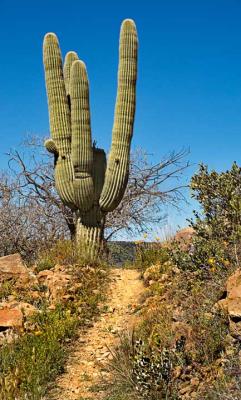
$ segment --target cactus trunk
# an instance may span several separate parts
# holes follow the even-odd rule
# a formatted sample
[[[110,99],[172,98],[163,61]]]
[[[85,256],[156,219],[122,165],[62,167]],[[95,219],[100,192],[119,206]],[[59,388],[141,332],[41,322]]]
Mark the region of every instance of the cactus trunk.
[[[79,218],[77,222],[76,233],[76,244],[85,254],[90,260],[95,260],[100,254],[104,248],[104,226],[92,226],[84,225]]]
[[[78,57],[77,53],[71,51],[66,55],[64,65],[62,65],[62,58],[58,40],[55,34],[50,33],[45,36],[44,45],[44,56],[45,76],[48,99],[51,138],[45,142],[46,149],[54,155],[56,189],[63,203],[72,209],[77,218],[76,235],[78,245],[84,245],[91,258],[95,258],[98,252],[103,248],[105,215],[115,209],[121,201],[126,188],[129,172],[129,159],[135,112],[138,39],[135,25],[132,20],[125,20],[121,26],[119,54],[118,85],[111,148],[107,164],[104,150],[96,148],[92,142],[89,100],[89,83],[85,64]]]

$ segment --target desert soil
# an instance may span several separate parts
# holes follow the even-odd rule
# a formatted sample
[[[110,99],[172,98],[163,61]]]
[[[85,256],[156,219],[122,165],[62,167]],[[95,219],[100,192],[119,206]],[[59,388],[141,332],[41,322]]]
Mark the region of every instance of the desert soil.
[[[109,291],[107,295],[106,310],[86,333],[80,332],[79,336],[76,342],[66,365],[66,372],[59,377],[56,382],[56,386],[48,396],[48,399],[59,400],[78,400],[93,399],[100,400],[105,398],[106,394],[104,390],[100,391],[93,391],[93,388],[104,380],[108,380],[108,374],[106,371],[106,367],[111,358],[111,354],[110,349],[114,347],[118,342],[119,336],[123,331],[132,330],[137,318],[135,311],[139,299],[144,290],[144,287],[139,275],[138,271],[125,269],[111,269],[111,282]]]

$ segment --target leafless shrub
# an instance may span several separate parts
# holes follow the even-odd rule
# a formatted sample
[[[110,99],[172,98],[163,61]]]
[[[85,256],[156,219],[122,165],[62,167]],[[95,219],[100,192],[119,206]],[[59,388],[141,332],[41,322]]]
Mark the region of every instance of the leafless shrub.
[[[43,148],[41,139],[37,137],[28,137],[22,145],[19,151],[11,150],[8,155],[9,159],[9,171],[0,177],[0,230],[1,234],[0,253],[2,255],[15,251],[19,251],[24,255],[30,256],[30,252],[34,256],[37,247],[44,246],[61,237],[70,238],[75,236],[75,226],[76,216],[69,208],[63,205],[56,192],[54,183],[52,159]],[[108,214],[106,224],[106,240],[114,238],[116,234],[124,233],[130,235],[148,231],[153,224],[160,223],[166,217],[162,207],[167,204],[177,207],[185,200],[183,193],[184,184],[180,183],[182,174],[190,164],[185,161],[188,151],[184,150],[170,153],[158,164],[151,164],[149,155],[144,151],[139,149],[132,153],[129,182],[122,202],[114,212]]]

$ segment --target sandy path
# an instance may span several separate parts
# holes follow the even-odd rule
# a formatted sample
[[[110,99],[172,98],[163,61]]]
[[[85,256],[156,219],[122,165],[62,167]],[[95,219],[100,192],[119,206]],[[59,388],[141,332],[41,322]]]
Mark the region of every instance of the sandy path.
[[[106,373],[103,368],[105,364],[111,356],[108,349],[114,346],[118,339],[118,333],[132,327],[135,322],[135,316],[133,312],[140,296],[144,289],[142,281],[139,278],[139,274],[136,270],[118,269],[111,269],[111,281],[110,290],[107,297],[107,312],[102,314],[97,322],[87,331],[86,335],[79,337],[75,344],[75,350],[68,361],[65,373],[58,378],[57,383],[57,387],[48,397],[54,400],[69,400],[94,399],[99,400],[105,397],[103,392],[91,392],[90,388],[97,384]]]

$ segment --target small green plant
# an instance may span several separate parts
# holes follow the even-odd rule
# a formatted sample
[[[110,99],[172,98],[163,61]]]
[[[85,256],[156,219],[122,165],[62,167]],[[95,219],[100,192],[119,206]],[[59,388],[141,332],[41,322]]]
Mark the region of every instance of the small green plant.
[[[0,301],[7,298],[10,294],[11,295],[14,289],[15,283],[15,279],[12,279],[5,281],[0,284]]]
[[[7,345],[2,348],[0,354],[0,376],[1,388],[0,390],[1,398],[12,399],[19,398],[36,399],[40,399],[44,391],[44,384],[45,384],[63,370],[63,363],[65,358],[64,345],[64,340],[73,336],[77,323],[77,316],[70,315],[67,311],[59,307],[54,311],[49,313],[45,311],[38,320],[36,318],[36,330],[32,333],[24,335],[15,343],[11,346]]]

